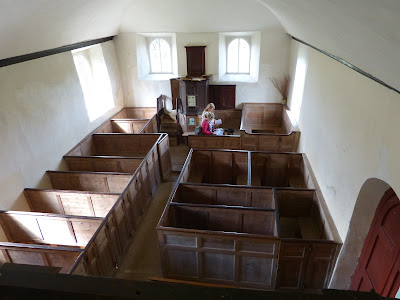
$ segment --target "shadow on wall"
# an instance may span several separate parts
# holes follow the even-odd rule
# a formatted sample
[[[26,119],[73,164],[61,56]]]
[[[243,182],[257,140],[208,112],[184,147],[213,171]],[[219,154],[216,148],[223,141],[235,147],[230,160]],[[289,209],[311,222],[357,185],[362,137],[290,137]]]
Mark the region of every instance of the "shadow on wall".
[[[345,242],[339,255],[338,260],[329,288],[336,289],[349,290],[354,272],[357,266],[358,260],[373,218],[377,207],[384,194],[391,187],[385,182],[376,178],[369,178],[363,185],[359,193],[353,212]]]

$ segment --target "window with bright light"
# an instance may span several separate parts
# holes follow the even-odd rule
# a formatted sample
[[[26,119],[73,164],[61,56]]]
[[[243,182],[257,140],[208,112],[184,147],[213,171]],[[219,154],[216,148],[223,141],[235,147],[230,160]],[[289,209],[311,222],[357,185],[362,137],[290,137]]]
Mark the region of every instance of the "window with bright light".
[[[258,80],[260,63],[260,51],[261,33],[256,31],[252,32],[235,32],[219,33],[219,49],[218,72],[218,77],[217,81],[222,82],[257,82]]]
[[[246,74],[250,73],[250,45],[245,39],[241,38],[236,38],[229,43],[227,51],[227,73],[239,73]]]
[[[150,43],[149,50],[151,69],[151,73],[171,73],[172,71],[171,48],[167,41],[163,39],[157,38],[159,39],[155,39]]]
[[[85,101],[87,111],[90,122],[94,121],[115,106],[110,80],[101,45],[96,45],[71,51],[73,56],[74,63],[76,68],[81,85]]]

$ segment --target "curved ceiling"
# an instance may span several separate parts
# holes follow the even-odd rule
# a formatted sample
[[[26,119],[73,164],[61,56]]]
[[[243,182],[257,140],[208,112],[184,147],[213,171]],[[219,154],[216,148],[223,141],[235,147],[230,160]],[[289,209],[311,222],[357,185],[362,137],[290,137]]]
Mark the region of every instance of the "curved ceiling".
[[[400,47],[400,0],[354,0],[350,1],[342,0],[182,0],[56,0],[0,0],[0,59],[6,58],[118,34],[120,32],[213,32],[258,30],[283,26],[288,33],[318,48],[344,59],[388,84],[400,90],[400,56],[397,51]]]
[[[277,27],[282,28],[277,18],[271,13],[269,9],[254,0],[156,0],[145,0],[147,1],[134,0],[131,5],[127,8],[121,22],[120,32],[205,32],[244,31],[259,30],[267,28]]]
[[[130,0],[40,0],[0,0],[0,39],[1,43],[0,52],[0,59],[7,58],[85,41],[114,35],[118,34],[121,17],[126,6],[129,4]]]
[[[349,1],[337,0],[257,0],[267,7],[277,16],[288,33],[314,46],[339,57],[397,89],[400,90],[400,1],[394,0],[379,1],[375,0],[355,0]]]

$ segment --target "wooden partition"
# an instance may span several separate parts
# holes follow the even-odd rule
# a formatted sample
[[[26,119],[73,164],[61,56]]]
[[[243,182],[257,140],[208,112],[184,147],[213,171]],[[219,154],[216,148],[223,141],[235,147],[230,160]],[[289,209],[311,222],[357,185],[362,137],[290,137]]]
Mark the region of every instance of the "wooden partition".
[[[271,103],[245,103],[243,106],[243,110],[240,135],[241,137],[241,149],[245,150],[260,151],[290,152],[294,152],[297,150],[300,134],[297,124],[292,114],[287,107],[281,104]]]
[[[132,175],[123,173],[93,172],[52,171],[51,171],[45,172],[49,176],[53,189],[84,191],[90,191],[104,193],[121,193],[127,185],[132,177]]]
[[[273,289],[275,285],[278,256],[280,242],[276,235],[275,211],[245,209],[241,208],[199,207],[180,204],[170,204],[164,213],[157,228],[159,237],[163,268],[163,273],[165,277],[227,284],[232,285],[265,289]]]
[[[277,287],[284,289],[321,289],[327,287],[339,252],[341,247],[341,240],[337,234],[336,229],[332,227],[316,193],[314,190],[283,190],[277,189],[276,194],[279,213],[279,225],[281,241],[281,245],[278,272],[278,278]]]
[[[126,107],[118,113],[111,118],[114,119],[151,119],[157,112],[157,108],[155,107]]]
[[[342,243],[308,162],[304,154],[217,150],[197,150],[191,149],[179,178],[157,227],[164,276],[170,278],[221,283],[245,287],[253,287],[263,289],[307,289],[311,290],[327,288]],[[237,169],[248,170],[248,183],[255,186],[228,185],[237,174]],[[243,244],[253,247],[252,249],[241,250]],[[218,170],[215,175],[211,175],[212,170]],[[242,167],[247,162],[247,168]]]
[[[25,189],[24,194],[31,211],[70,215],[84,216],[105,217],[114,204],[117,200],[120,194],[116,193],[108,193],[82,192],[75,191],[53,190]]]
[[[256,152],[251,152],[251,185],[256,186],[284,187],[303,188],[313,189],[314,186],[308,171],[304,163],[303,154],[293,153],[278,153]]]
[[[129,133],[131,134],[136,133],[140,133],[140,132],[143,128],[150,120],[148,119],[117,119],[113,120],[113,119],[105,123],[99,128],[97,129],[95,133]]]
[[[164,154],[161,159],[166,161],[165,153],[169,153],[162,147],[169,144],[167,135],[157,135],[158,138],[133,175],[129,179],[122,190],[120,196],[105,218],[105,219],[91,239],[85,249],[85,250],[72,267],[69,272],[75,274],[99,276],[114,276],[125,255],[134,236],[134,233],[141,223],[146,211],[150,204],[153,196],[162,179],[161,175],[159,149],[164,149]]]
[[[93,156],[64,156],[64,159],[67,164],[70,171],[77,171],[100,172],[108,172],[129,173],[133,174],[137,169],[144,157],[137,158],[131,157]]]
[[[245,151],[201,150],[192,151],[192,149],[188,157],[188,163],[179,182],[220,184],[243,185],[249,185],[250,180],[249,176],[248,161],[249,153]]]
[[[266,209],[275,209],[275,204],[273,196],[273,190],[270,188],[263,188],[247,187],[231,186],[209,185],[205,189],[204,185],[198,184],[180,184],[171,201],[175,203],[189,203],[201,205],[236,206],[261,208]]]
[[[16,243],[28,243],[54,245],[63,245],[85,247],[87,243],[95,232],[104,218],[68,216],[64,215],[29,212],[24,212],[8,211],[6,212],[0,212],[0,223],[9,242]]]
[[[54,246],[42,245],[28,244],[14,243],[0,242],[0,266],[4,263],[26,264],[33,265],[56,267],[60,269],[59,273],[67,273],[77,258],[84,250],[76,247],[62,246]]]

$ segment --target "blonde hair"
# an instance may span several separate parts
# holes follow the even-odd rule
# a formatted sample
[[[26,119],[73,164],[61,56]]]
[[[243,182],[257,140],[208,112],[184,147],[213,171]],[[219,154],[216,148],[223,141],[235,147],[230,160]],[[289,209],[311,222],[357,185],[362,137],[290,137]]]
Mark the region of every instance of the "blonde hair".
[[[209,111],[205,111],[207,112],[203,112],[203,119],[206,119],[210,121],[210,120],[214,119],[214,113],[213,113]]]
[[[207,112],[211,112],[211,114],[214,109],[215,111],[215,105],[213,103],[209,103],[204,110],[202,114],[202,119],[206,118],[205,117],[205,113]]]

